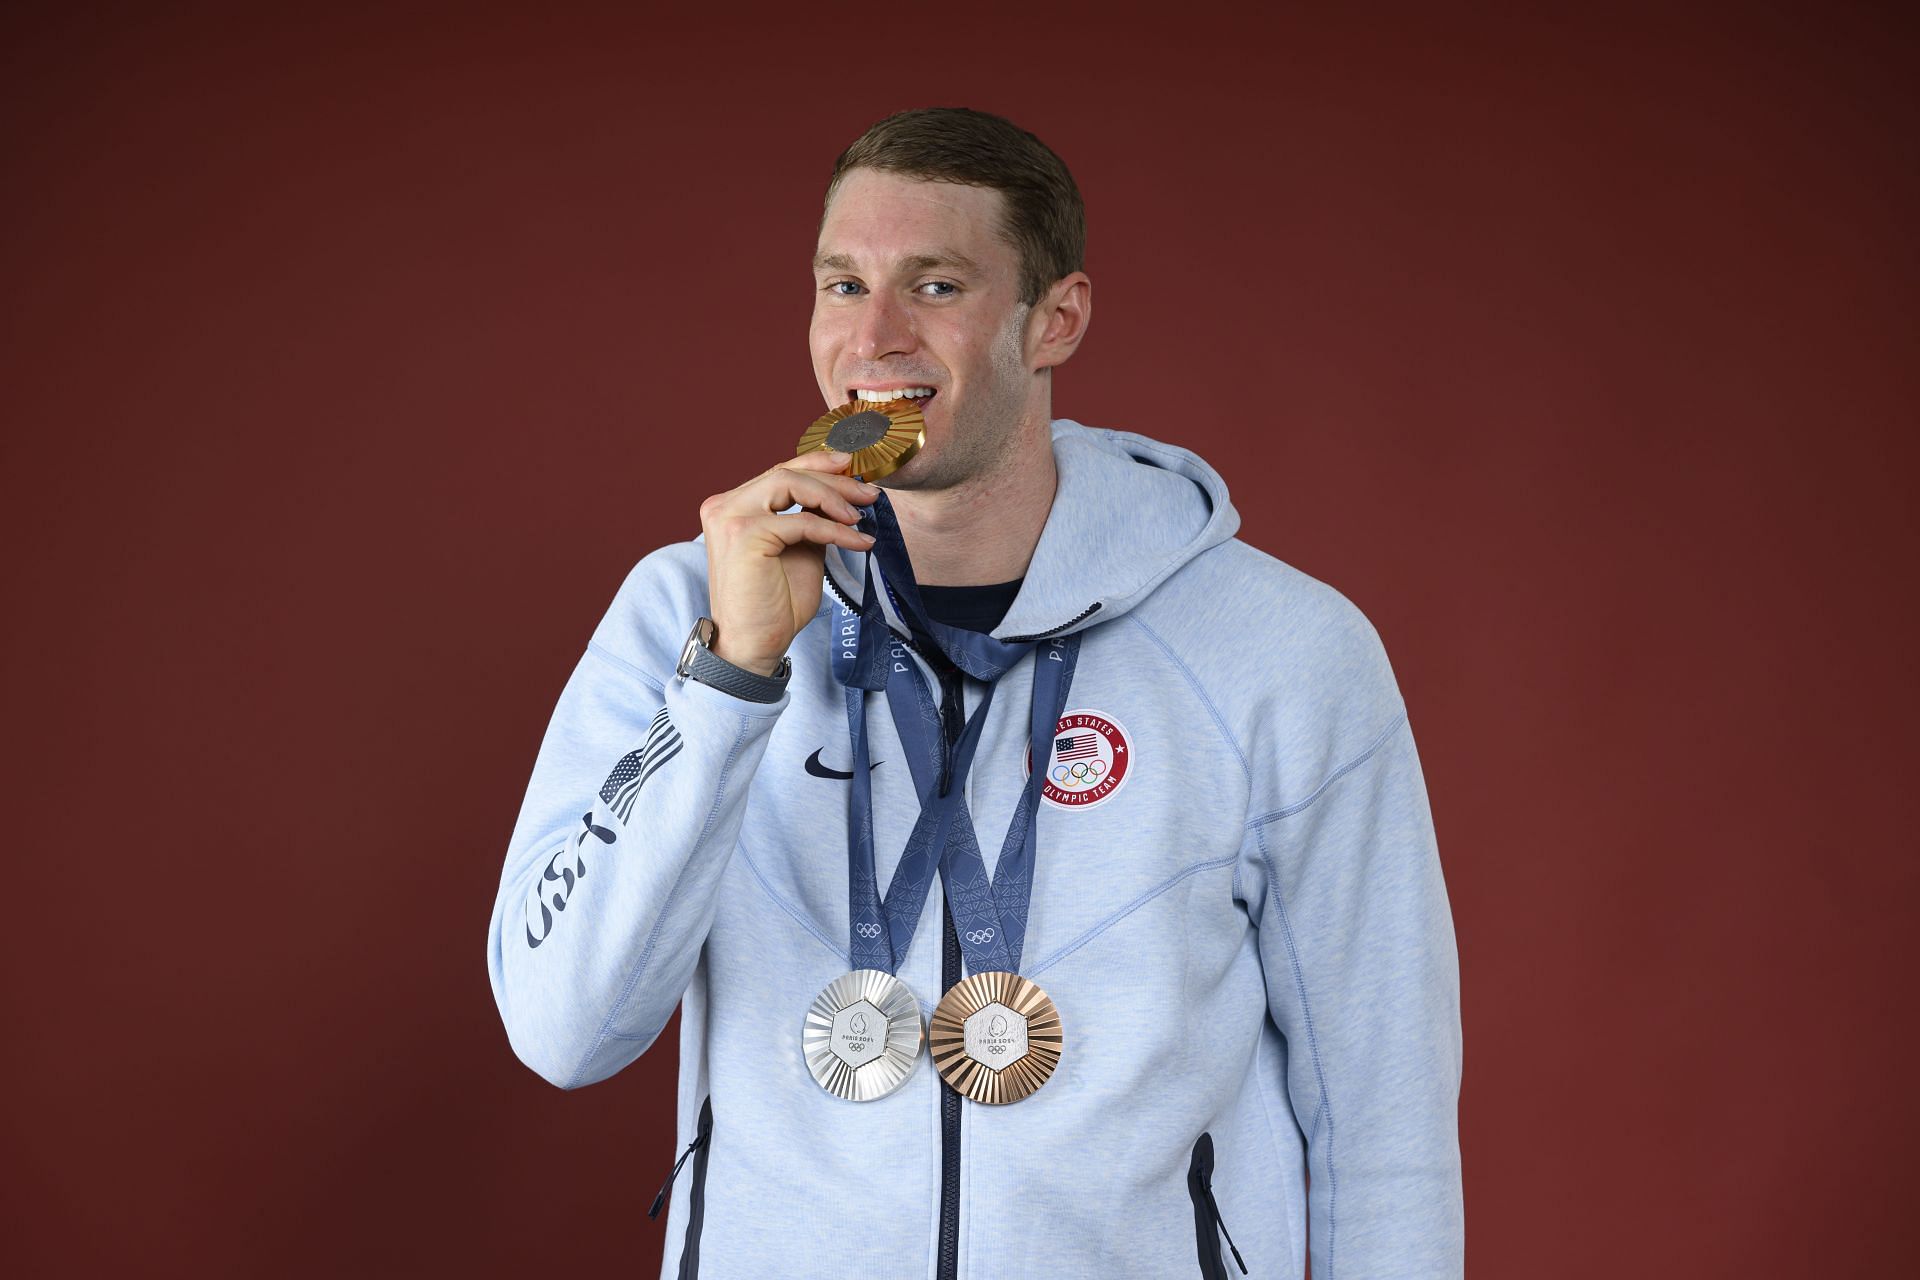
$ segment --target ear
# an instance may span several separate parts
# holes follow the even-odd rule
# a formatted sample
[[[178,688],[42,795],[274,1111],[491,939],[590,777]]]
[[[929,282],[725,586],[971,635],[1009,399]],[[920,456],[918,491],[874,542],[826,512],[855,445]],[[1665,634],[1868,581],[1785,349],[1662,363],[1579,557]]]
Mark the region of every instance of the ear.
[[[1055,282],[1035,305],[1029,323],[1034,345],[1031,363],[1035,370],[1054,367],[1066,362],[1077,348],[1090,322],[1091,304],[1091,282],[1085,272],[1075,271]]]

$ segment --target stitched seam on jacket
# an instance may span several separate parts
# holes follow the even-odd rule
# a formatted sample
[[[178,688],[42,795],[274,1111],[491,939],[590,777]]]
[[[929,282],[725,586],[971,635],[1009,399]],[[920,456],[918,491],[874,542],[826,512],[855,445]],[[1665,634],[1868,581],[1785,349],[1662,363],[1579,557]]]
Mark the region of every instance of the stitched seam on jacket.
[[[1208,712],[1223,739],[1233,752],[1242,769],[1251,791],[1252,777],[1248,760],[1230,731],[1221,713],[1195,674],[1175,652],[1167,642],[1133,611],[1122,615],[1146,634],[1178,669]]]
[[[1273,1101],[1269,1095],[1277,1091],[1285,1102],[1286,1073],[1284,1069],[1269,1073],[1261,1069],[1263,1059],[1273,1052],[1265,1035],[1263,1027],[1255,1046],[1256,1080],[1255,1092],[1260,1104],[1270,1143],[1279,1159],[1287,1159],[1292,1153],[1283,1148],[1280,1138],[1280,1132],[1273,1119]],[[1236,858],[1233,886],[1236,898],[1240,898],[1242,893],[1240,879],[1244,859]],[[1290,1205],[1285,1213],[1290,1247],[1294,1242],[1294,1222]],[[1297,1125],[1290,1132],[1299,1132]]]
[[[1135,899],[1086,931],[1028,971],[1029,976],[1036,976],[1073,953],[1153,899],[1167,891],[1181,881],[1200,872],[1228,865],[1237,860],[1237,851],[1235,855],[1194,864],[1184,869],[1160,884],[1144,892]]]
[[[744,742],[752,726],[746,717],[740,716],[736,738],[729,748],[716,788],[715,800],[699,836],[693,844],[649,934],[645,945],[633,971],[605,1018],[591,1045],[572,1074],[566,1087],[571,1088],[577,1085],[595,1055],[608,1038],[615,1020],[630,998],[633,990],[649,965],[660,931],[669,915],[696,857],[712,832],[727,794],[728,783]],[[655,1038],[666,1025],[664,1020],[649,1039]]]
[[[1351,760],[1333,770],[1313,792],[1300,801],[1269,812],[1249,820],[1246,826],[1251,829],[1273,821],[1295,815],[1312,804],[1338,779],[1368,760],[1408,718],[1404,705],[1398,716],[1361,752]]]
[[[1280,1143],[1278,1131],[1272,1118],[1272,1108],[1269,1098],[1268,1073],[1260,1070],[1261,1061],[1270,1051],[1263,1028],[1255,1048],[1256,1080],[1255,1093],[1260,1105],[1270,1144],[1278,1156],[1284,1158],[1286,1154]],[[1289,1237],[1289,1245],[1293,1243],[1293,1219],[1289,1208],[1285,1215],[1285,1221]],[[1284,1071],[1274,1076],[1284,1084]]]
[[[1303,971],[1287,911],[1279,890],[1280,878],[1267,842],[1264,824],[1255,829],[1260,852],[1268,874],[1268,889],[1280,918],[1281,934],[1287,950],[1301,1007],[1321,1101],[1316,1111],[1315,1131],[1324,1123],[1326,1134],[1326,1158],[1328,1178],[1328,1238],[1326,1280],[1334,1280],[1335,1266],[1337,1176],[1335,1166],[1335,1138],[1332,1111],[1320,1049],[1304,981]]]
[[[664,685],[647,672],[606,649],[595,641],[589,640],[586,651],[598,657],[609,664],[641,680],[657,693],[664,693]]]
[[[851,953],[839,949],[796,907],[775,891],[769,882],[756,865],[743,840],[736,840],[736,849],[754,877],[768,897],[808,933],[821,943],[837,960],[851,966]]]

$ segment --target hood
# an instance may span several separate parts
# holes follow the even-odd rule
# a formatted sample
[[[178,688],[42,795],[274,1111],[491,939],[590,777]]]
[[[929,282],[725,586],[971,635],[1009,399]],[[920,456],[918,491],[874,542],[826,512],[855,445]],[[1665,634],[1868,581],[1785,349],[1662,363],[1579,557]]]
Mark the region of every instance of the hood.
[[[1123,615],[1186,562],[1235,535],[1240,522],[1220,474],[1191,451],[1134,433],[1091,428],[1065,418],[1051,423],[1057,481],[1055,497],[1018,594],[993,636],[1003,640],[1072,633]],[[866,554],[829,545],[824,556],[829,585],[848,603],[860,600]]]

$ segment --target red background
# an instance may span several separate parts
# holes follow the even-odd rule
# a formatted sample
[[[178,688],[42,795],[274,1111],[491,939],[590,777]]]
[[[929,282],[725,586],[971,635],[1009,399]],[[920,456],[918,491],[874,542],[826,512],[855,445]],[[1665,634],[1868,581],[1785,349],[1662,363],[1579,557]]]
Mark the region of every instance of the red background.
[[[1357,6],[1340,17],[844,7],[657,18],[623,7],[8,8],[0,23],[0,392],[3,402],[6,771],[14,884],[5,932],[4,1233],[10,1271],[230,1275],[653,1273],[662,1236],[643,1212],[672,1158],[673,1036],[612,1082],[563,1094],[512,1058],[485,982],[483,938],[511,825],[554,698],[627,568],[651,547],[696,533],[698,500],[779,459],[819,406],[804,347],[817,202],[837,150],[889,110],[955,101],[1010,115],[1066,158],[1089,200],[1096,311],[1088,343],[1058,379],[1056,413],[1187,444],[1224,471],[1251,542],[1341,589],[1383,634],[1420,740],[1461,949],[1466,1046],[1461,1126],[1475,1276],[1887,1274],[1913,1258],[1913,767],[1917,194],[1912,33],[1875,8],[1812,4],[1705,11]]]

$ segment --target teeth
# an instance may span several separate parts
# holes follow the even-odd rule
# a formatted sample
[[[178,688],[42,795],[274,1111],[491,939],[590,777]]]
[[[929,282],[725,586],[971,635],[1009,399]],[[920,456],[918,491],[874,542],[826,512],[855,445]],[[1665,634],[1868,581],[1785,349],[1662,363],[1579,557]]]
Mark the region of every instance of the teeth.
[[[855,391],[856,398],[862,401],[873,402],[886,402],[897,398],[906,397],[918,398],[931,396],[934,389],[920,387],[918,388],[904,388],[891,391],[871,391],[863,389]]]

